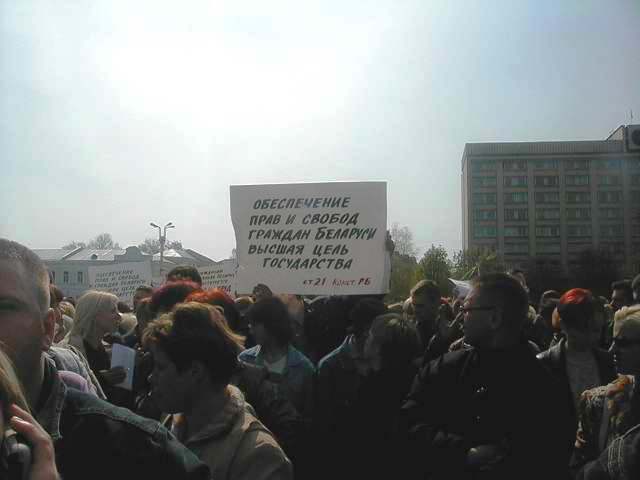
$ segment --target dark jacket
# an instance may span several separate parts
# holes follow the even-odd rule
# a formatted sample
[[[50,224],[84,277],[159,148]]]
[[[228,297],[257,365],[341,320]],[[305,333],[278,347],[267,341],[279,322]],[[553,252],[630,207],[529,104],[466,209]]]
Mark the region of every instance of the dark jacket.
[[[509,350],[499,351],[480,350],[473,348],[448,353],[430,363],[417,375],[406,403],[402,408],[400,438],[407,438],[405,472],[398,472],[400,476],[412,474],[414,478],[454,479],[567,479],[570,447],[564,435],[557,435],[558,427],[568,410],[565,393],[551,374],[542,367],[525,343]],[[486,444],[502,444],[506,457],[488,472],[471,471],[466,464],[469,448]]]
[[[42,394],[35,411],[39,422],[51,436],[54,443],[57,467],[61,477],[67,480],[84,480],[90,478],[94,480],[139,480],[144,478],[165,479],[205,480],[210,478],[209,470],[197,457],[183,446],[163,427],[157,422],[137,416],[127,409],[116,407],[94,396],[66,387],[59,377],[54,362],[47,362]]]
[[[576,477],[577,480],[637,480],[640,476],[640,424],[630,430],[624,435],[615,439],[607,449],[602,453],[598,459],[586,464]]]
[[[566,368],[566,338],[562,338],[559,343],[547,350],[537,355],[537,357],[542,363],[561,383],[565,390],[569,407],[569,415],[566,420],[566,433],[574,442],[578,425],[577,414],[574,403],[571,387]],[[594,347],[593,352],[602,386],[608,384],[617,378],[613,356],[610,352]]]

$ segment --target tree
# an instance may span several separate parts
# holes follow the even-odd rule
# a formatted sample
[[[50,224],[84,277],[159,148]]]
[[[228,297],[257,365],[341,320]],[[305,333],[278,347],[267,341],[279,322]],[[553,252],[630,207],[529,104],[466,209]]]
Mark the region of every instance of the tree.
[[[121,248],[117,242],[114,242],[110,234],[108,233],[103,233],[98,235],[92,240],[87,243],[87,248],[100,250],[113,249],[119,249]]]
[[[505,269],[495,250],[485,248],[475,247],[466,250],[462,250],[454,253],[452,270],[453,278],[460,280],[468,280],[480,274],[496,272],[504,272]]]
[[[597,250],[592,248],[581,251],[573,268],[572,277],[572,284],[576,287],[584,288],[592,290],[594,294],[606,296],[610,295],[610,286],[612,282],[619,279],[619,272],[615,260],[609,251],[602,249]]]
[[[153,255],[160,252],[160,244],[159,239],[150,238],[146,238],[138,247],[142,253]],[[172,249],[183,249],[181,241],[176,240],[165,243],[165,250]]]
[[[391,258],[390,290],[387,296],[389,302],[394,302],[403,301],[408,297],[410,289],[412,288],[416,281],[417,262],[415,257],[410,255],[404,255],[394,252]]]
[[[73,241],[61,247],[64,250],[74,250],[78,248],[86,248],[86,242]]]
[[[417,253],[413,238],[413,233],[407,226],[399,227],[398,223],[393,223],[390,234],[395,246],[395,252],[401,255],[416,257]]]
[[[451,290],[451,286],[448,280],[451,276],[451,263],[449,259],[448,254],[445,247],[432,245],[425,253],[419,263],[418,272],[419,276],[423,278],[435,281],[438,285],[443,295],[448,295]]]

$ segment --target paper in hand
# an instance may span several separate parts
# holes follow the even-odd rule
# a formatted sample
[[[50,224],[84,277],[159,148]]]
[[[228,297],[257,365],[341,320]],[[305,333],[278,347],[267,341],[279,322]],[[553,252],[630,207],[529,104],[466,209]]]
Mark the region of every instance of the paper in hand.
[[[124,381],[116,386],[131,391],[133,387],[133,378],[135,365],[136,353],[134,349],[118,344],[113,344],[111,354],[111,368],[121,366],[126,370],[127,375]]]

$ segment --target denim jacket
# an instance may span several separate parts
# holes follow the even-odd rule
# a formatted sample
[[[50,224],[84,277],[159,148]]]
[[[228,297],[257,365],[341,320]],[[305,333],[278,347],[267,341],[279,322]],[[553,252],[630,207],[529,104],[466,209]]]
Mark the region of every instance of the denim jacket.
[[[45,379],[40,400],[36,409],[36,418],[53,439],[58,472],[66,480],[83,480],[89,478],[94,480],[133,479],[138,480],[143,478],[164,479],[204,480],[210,478],[209,469],[157,422],[139,417],[127,409],[116,407],[93,396],[68,387],[63,383],[52,360],[45,358]]]
[[[309,359],[291,345],[288,348],[286,364],[283,373],[280,375],[270,372],[268,380],[278,385],[278,393],[289,399],[304,417],[311,417],[313,409],[313,388],[315,368]],[[264,366],[264,360],[261,350],[261,346],[259,345],[244,351],[239,354],[239,359],[248,363],[256,365]]]

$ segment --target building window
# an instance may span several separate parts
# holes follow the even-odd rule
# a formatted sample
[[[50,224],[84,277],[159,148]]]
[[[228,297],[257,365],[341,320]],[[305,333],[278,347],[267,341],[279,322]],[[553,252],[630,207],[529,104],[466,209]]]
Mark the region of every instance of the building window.
[[[627,161],[627,166],[629,170],[634,171],[640,171],[640,161],[636,158],[629,158]]]
[[[536,176],[534,181],[536,187],[557,187],[559,184],[559,176]]]
[[[555,203],[559,202],[559,192],[535,192],[535,199],[536,203]]]
[[[565,160],[565,170],[588,170],[589,166],[589,161],[586,159],[568,159],[570,160]]]
[[[496,193],[475,193],[473,196],[474,203],[481,205],[496,205]]]
[[[505,220],[520,221],[524,221],[528,220],[528,209],[524,208],[522,209],[505,209]]]
[[[558,168],[559,163],[557,159],[538,159],[534,161],[534,168],[540,170],[554,170]]]
[[[624,225],[601,225],[600,229],[600,233],[602,237],[616,237],[624,235]]]
[[[567,228],[567,233],[569,237],[592,236],[592,230],[591,225],[568,225]]]
[[[473,177],[473,186],[477,188],[492,187],[496,187],[497,183],[496,177],[494,176],[488,176],[484,177],[480,176],[481,177]]]
[[[84,272],[81,271],[77,272],[77,283],[81,284],[84,283],[83,278],[83,273]]]
[[[539,227],[536,227],[536,236],[541,237],[556,237],[560,235],[560,228],[556,226],[543,226]]]
[[[474,213],[474,219],[478,221],[481,221],[496,220],[497,216],[497,211],[495,210],[475,210]]]
[[[591,199],[590,192],[566,192],[566,199],[567,203],[590,203]]]
[[[503,162],[503,169],[506,171],[518,171],[525,170],[527,169],[527,165],[525,160],[506,160],[504,161]]]
[[[536,220],[553,220],[560,219],[560,209],[548,209],[536,209]]]
[[[610,169],[618,169],[621,167],[621,163],[620,159],[599,159],[595,161],[596,170],[597,169],[601,170]]]
[[[536,243],[536,253],[541,254],[561,254],[561,246],[559,242],[555,242],[553,243]]]
[[[600,217],[604,219],[617,219],[622,218],[622,210],[619,208],[601,208],[600,211]]]
[[[640,174],[635,174],[630,176],[630,184],[634,186],[640,186]],[[640,164],[640,161],[637,163]]]
[[[621,185],[621,177],[618,175],[601,175],[603,176],[599,176],[599,185],[606,186],[617,186]]]
[[[504,236],[507,237],[524,237],[528,236],[528,227],[524,226],[508,226],[504,227]]]
[[[522,203],[526,203],[528,200],[528,192],[511,192],[504,194],[504,200],[506,204]]]
[[[491,170],[495,170],[496,168],[496,161],[494,160],[474,160],[472,163],[472,171],[474,172]]]
[[[567,215],[567,219],[572,220],[587,220],[591,219],[591,209],[587,208],[568,208],[566,211]]]
[[[63,274],[63,282],[64,284],[68,284],[69,282],[69,273],[68,271],[64,271]]]
[[[635,224],[631,226],[633,227],[632,228],[631,232],[632,236],[640,236],[640,224]],[[640,249],[638,250],[639,252],[640,250]]]
[[[496,235],[496,227],[494,226],[474,226],[474,230],[475,236],[476,238],[480,238],[495,237]]]
[[[624,255],[625,251],[624,242],[601,242],[600,247],[604,250],[614,255]]]
[[[520,187],[527,186],[527,177],[525,176],[505,176],[504,179],[504,186],[509,187]]]
[[[505,243],[504,248],[504,252],[508,254],[528,254],[529,250],[529,246],[528,243]]]
[[[598,192],[598,199],[599,203],[618,203],[622,201],[623,195],[621,191],[609,191],[605,192]]]
[[[565,185],[570,186],[585,186],[589,185],[590,178],[589,175],[567,175],[565,178]]]
[[[639,202],[640,204],[640,190],[636,190],[638,191],[631,191],[631,198],[633,203],[637,205]]]

